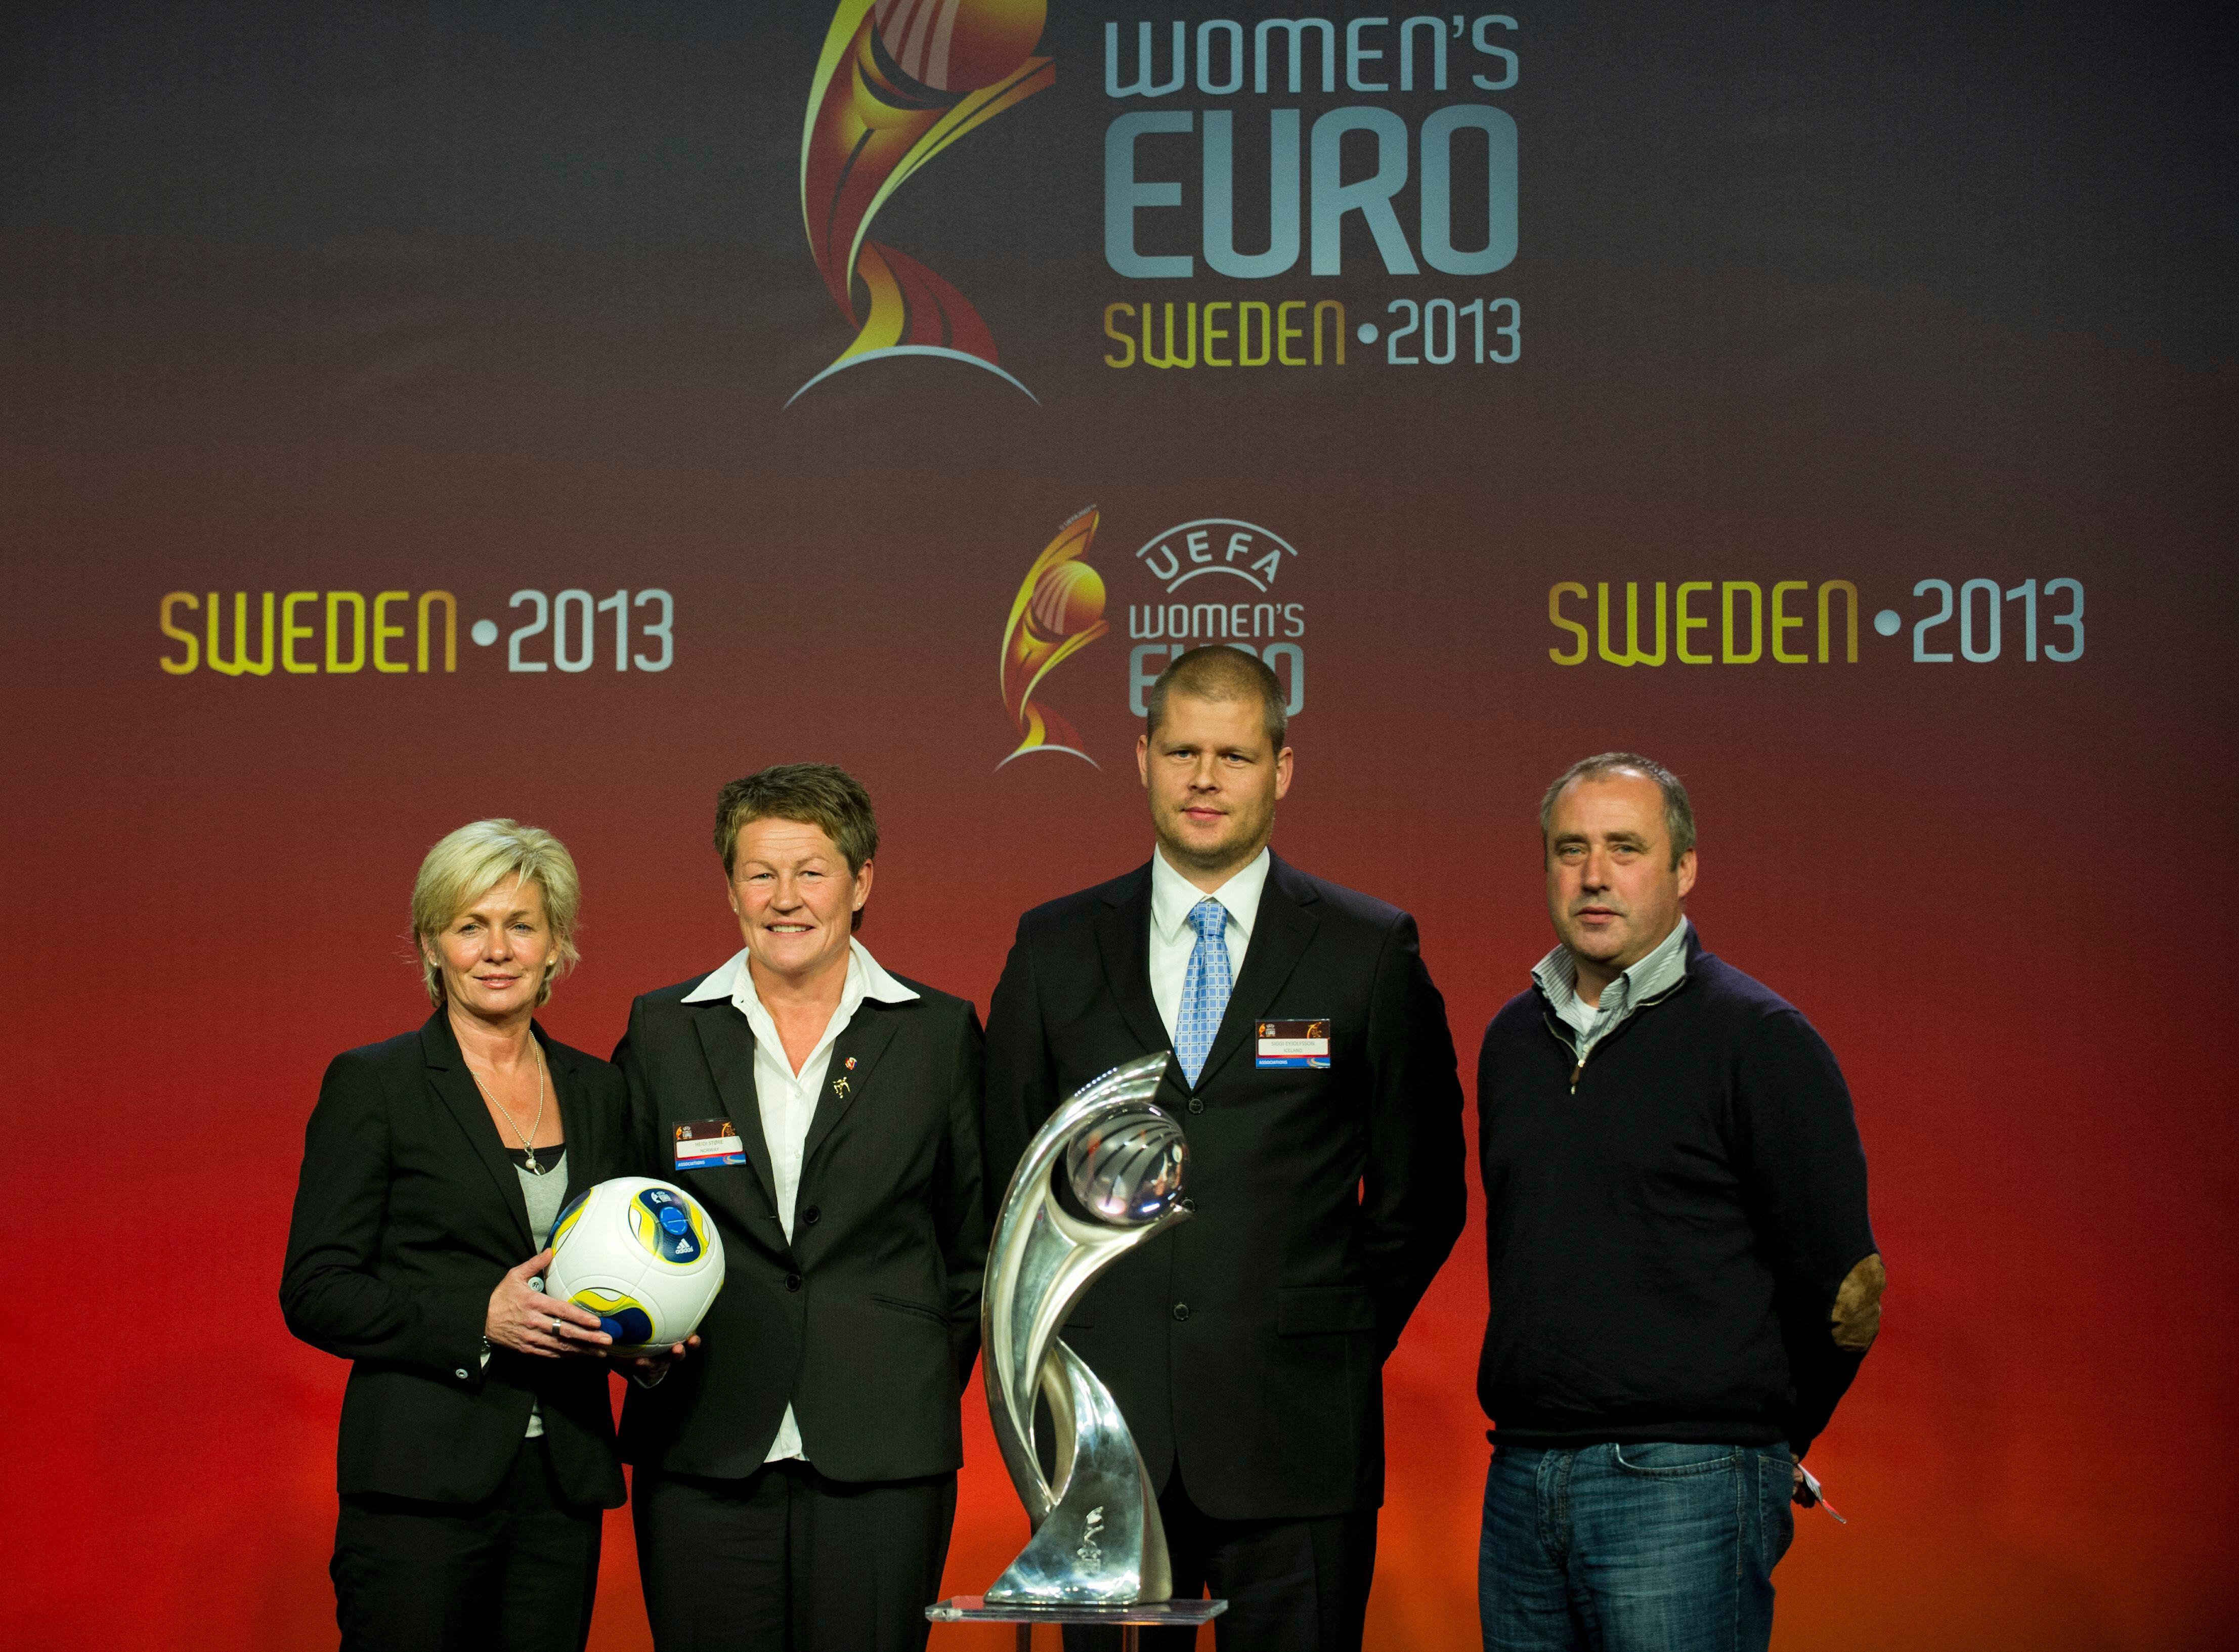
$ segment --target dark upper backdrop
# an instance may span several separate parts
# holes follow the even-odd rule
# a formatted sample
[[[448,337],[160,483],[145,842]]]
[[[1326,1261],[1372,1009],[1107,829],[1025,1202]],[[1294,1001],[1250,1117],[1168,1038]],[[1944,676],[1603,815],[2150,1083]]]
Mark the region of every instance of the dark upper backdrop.
[[[315,1645],[330,1634],[331,1439],[342,1370],[290,1341],[273,1301],[301,1128],[325,1059],[415,1023],[422,1009],[402,932],[411,872],[427,844],[462,819],[510,813],[560,832],[587,883],[584,963],[548,1023],[603,1052],[630,996],[714,965],[735,945],[706,842],[721,780],[772,760],[827,758],[867,780],[888,846],[865,938],[890,965],[984,1000],[1024,906],[1135,864],[1148,846],[1130,760],[1133,650],[1184,601],[1295,604],[1271,618],[1304,673],[1280,849],[1418,914],[1466,1066],[1479,1031],[1547,942],[1531,809],[1546,777],[1579,754],[1636,746],[1671,763],[1703,818],[1702,879],[1691,906],[1713,948],[1797,1002],[1844,1064],[1894,1283],[1882,1345],[1814,1458],[1850,1517],[1812,1517],[1783,1571],[1782,1645],[1830,1648],[2209,1648],[2234,1607],[2214,1509],[2232,1398],[2234,1089],[2220,1010],[2235,620],[2232,23],[2220,10],[1531,6],[1447,19],[1447,88],[1107,94],[1105,23],[1121,24],[1123,85],[1142,21],[1163,77],[1173,9],[1054,3],[1039,50],[1056,82],[967,135],[881,211],[874,239],[930,268],[984,320],[1032,399],[969,362],[877,360],[787,398],[848,345],[801,226],[801,129],[829,10],[799,6],[221,4],[17,8],[0,50],[0,587],[10,620],[4,1005],[15,1051],[0,1249],[18,1268],[9,1547],[26,1641]],[[1472,1645],[1482,1227],[1474,1220],[1387,1377],[1393,1469],[1372,1636],[1379,1646]],[[1199,166],[1211,112],[1230,111],[1239,249],[1266,245],[1275,109],[1384,123],[1409,162],[1392,222],[1419,273],[1395,274],[1359,213],[1343,221],[1340,273],[1212,273]],[[1005,616],[1038,552],[1093,505],[1107,634],[1051,673],[1040,693],[1093,759],[1037,752],[999,769],[1018,739],[998,681]],[[1424,263],[1419,179],[1434,111],[1478,105],[1513,123],[1517,255],[1497,271],[1442,275]],[[1107,366],[1145,304],[1344,306],[1347,361],[1318,368]],[[1183,187],[1137,216],[1144,254],[1193,255],[1188,279],[1127,279],[1105,260],[1107,128],[1129,113],[1189,111],[1135,148],[1136,176]],[[1226,577],[1166,591],[1136,548],[1220,518],[1292,549],[1266,595]],[[976,1589],[1008,1558],[1022,1527],[976,1396],[951,1584]],[[253,658],[263,594],[315,593],[267,674],[210,669],[207,608],[245,592]],[[452,594],[456,668],[347,667],[381,594],[415,663],[421,593]],[[1452,139],[1452,242],[1483,246],[1502,180],[1480,131]],[[1621,668],[1601,657],[1594,594],[1652,643],[1658,581],[1709,624]],[[643,1641],[625,1523],[615,1523],[595,1644]],[[1396,83],[1402,13],[1352,33],[1352,78]],[[662,590],[674,611],[672,664],[614,668],[617,590],[634,660],[658,659]],[[1372,174],[1372,132],[1348,136],[1337,188]],[[1417,328],[1399,351],[1455,358],[1401,366],[1362,327]],[[1845,597],[1858,591],[1857,660],[1846,660]]]

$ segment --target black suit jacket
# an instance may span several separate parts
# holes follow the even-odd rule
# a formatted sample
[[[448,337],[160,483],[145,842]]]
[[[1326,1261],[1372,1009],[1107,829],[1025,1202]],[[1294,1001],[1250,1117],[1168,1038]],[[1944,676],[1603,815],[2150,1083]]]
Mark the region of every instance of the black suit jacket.
[[[1068,1322],[1066,1339],[1112,1389],[1156,1485],[1179,1459],[1193,1501],[1218,1518],[1306,1518],[1375,1507],[1383,1496],[1381,1364],[1463,1226],[1465,1197],[1460,1092],[1443,1002],[1420,959],[1414,921],[1405,912],[1274,859],[1225,1018],[1194,1088],[1171,1065],[1158,1101],[1185,1126],[1193,1218],[1113,1265]],[[1148,865],[1112,882],[1035,909],[1024,916],[990,1011],[987,1127],[991,1189],[1002,1189],[1033,1131],[1069,1093],[1115,1065],[1172,1046],[1149,988],[1150,872]],[[1330,1020],[1332,1058],[1327,1069],[1259,1068],[1253,1024],[1267,1018]]]
[[[476,1502],[496,1490],[521,1448],[533,1402],[540,1405],[553,1467],[564,1496],[582,1505],[618,1506],[624,1499],[604,1360],[538,1357],[496,1349],[484,1366],[482,1335],[490,1297],[504,1274],[541,1250],[545,1235],[532,1234],[519,1178],[441,1010],[417,1032],[342,1054],[329,1065],[309,1125],[279,1297],[289,1330],[319,1349],[355,1361],[344,1395],[337,1451],[341,1493],[383,1493],[446,1503]],[[550,1039],[537,1027],[566,1133],[568,1197],[624,1170],[624,1090],[609,1064]]]
[[[621,1441],[628,1461],[682,1474],[741,1478],[761,1468],[790,1402],[808,1459],[824,1476],[847,1482],[889,1481],[953,1470],[962,1463],[959,1399],[976,1353],[979,1297],[987,1240],[979,1125],[984,1038],[972,1004],[910,981],[920,998],[892,1005],[867,998],[834,1042],[805,1147],[791,1243],[781,1228],[754,1077],[754,1037],[746,1017],[729,1001],[681,1002],[701,978],[638,998],[615,1056],[630,1091],[633,1143],[641,1172],[670,1180],[699,1198],[725,1243],[726,1283],[699,1330],[704,1343],[657,1388],[634,1388],[626,1403]],[[740,1138],[748,1163],[679,1171],[674,1157],[676,1125],[728,1118]]]

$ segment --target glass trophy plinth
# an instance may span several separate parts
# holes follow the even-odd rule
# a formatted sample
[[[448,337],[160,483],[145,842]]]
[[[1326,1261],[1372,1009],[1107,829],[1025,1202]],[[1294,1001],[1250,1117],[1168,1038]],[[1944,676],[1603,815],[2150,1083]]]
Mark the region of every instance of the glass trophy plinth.
[[[1009,1623],[1017,1626],[1017,1648],[1026,1652],[1036,1624],[1113,1627],[1121,1630],[1121,1647],[1132,1652],[1139,1646],[1139,1629],[1145,1627],[1195,1628],[1209,1622],[1226,1609],[1226,1599],[1172,1600],[1115,1606],[988,1604],[983,1596],[958,1596],[933,1603],[925,1609],[931,1622]]]

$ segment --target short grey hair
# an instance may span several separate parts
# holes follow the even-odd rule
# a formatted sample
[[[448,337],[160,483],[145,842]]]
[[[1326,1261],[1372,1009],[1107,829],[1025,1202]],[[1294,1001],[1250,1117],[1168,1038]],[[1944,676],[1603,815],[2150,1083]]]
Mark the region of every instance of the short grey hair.
[[[449,833],[429,851],[417,873],[411,898],[411,921],[424,987],[432,1003],[440,1010],[447,1001],[441,967],[428,956],[427,945],[467,909],[499,885],[515,878],[540,887],[555,944],[535,1002],[540,1006],[548,1002],[555,982],[580,960],[572,936],[580,906],[580,885],[575,863],[562,843],[550,833],[502,818],[475,821]]]
[[[728,783],[719,792],[714,839],[728,879],[734,875],[738,839],[745,826],[759,819],[777,819],[810,826],[822,833],[843,855],[854,877],[876,855],[880,839],[874,810],[867,789],[856,777],[835,765],[812,761],[772,766]],[[851,933],[860,929],[864,912],[858,906],[850,916]]]
[[[869,793],[858,779],[838,766],[814,761],[772,766],[724,785],[718,795],[714,842],[728,878],[734,873],[738,836],[747,825],[765,819],[784,819],[816,827],[839,849],[855,875],[876,855],[880,834]]]
[[[1564,791],[1576,782],[1597,780],[1622,772],[1632,772],[1653,781],[1662,793],[1665,828],[1671,842],[1671,860],[1675,868],[1680,859],[1697,846],[1695,818],[1686,790],[1678,776],[1662,764],[1637,753],[1619,751],[1601,753],[1576,761],[1547,787],[1539,807],[1539,824],[1545,851],[1555,805]]]

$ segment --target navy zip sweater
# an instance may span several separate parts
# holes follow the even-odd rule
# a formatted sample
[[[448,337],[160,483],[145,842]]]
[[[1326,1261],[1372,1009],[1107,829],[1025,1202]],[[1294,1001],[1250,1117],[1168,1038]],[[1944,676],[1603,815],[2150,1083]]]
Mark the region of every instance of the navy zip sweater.
[[[1478,1372],[1478,1394],[1498,1444],[1567,1447],[1615,1440],[1790,1443],[1799,1456],[1825,1424],[1859,1363],[1833,1343],[1830,1315],[1844,1276],[1877,1247],[1868,1220],[1866,1169],[1849,1093],[1831,1052],[1797,1010],[1689,937],[1686,979],[1604,1038],[1579,1066],[1570,1034],[1536,987],[1510,1000],[1487,1026],[1478,1067],[1480,1161],[1485,1193],[1490,1312]]]

